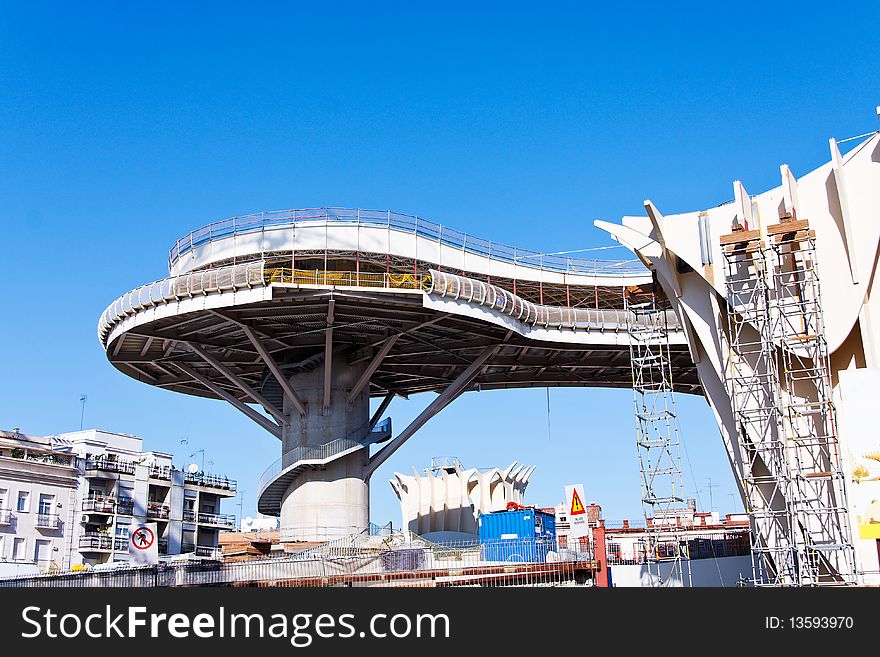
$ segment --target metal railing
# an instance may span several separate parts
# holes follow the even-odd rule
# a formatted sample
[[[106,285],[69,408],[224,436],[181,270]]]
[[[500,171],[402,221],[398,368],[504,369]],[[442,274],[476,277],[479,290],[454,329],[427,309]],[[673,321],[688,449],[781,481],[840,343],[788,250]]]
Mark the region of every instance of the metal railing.
[[[76,456],[72,455],[21,448],[0,449],[0,456],[50,465],[66,466],[71,467],[75,465]]]
[[[36,517],[34,527],[42,529],[58,529],[60,521],[58,514],[46,513],[38,513]]]
[[[610,565],[632,565],[681,558],[695,560],[739,556],[747,556],[751,554],[750,532],[723,533],[698,535],[688,534],[677,537],[672,536],[655,540],[652,549],[646,537],[635,540],[615,540],[614,536],[606,539],[607,560]],[[654,555],[650,559],[649,550],[654,549]]]
[[[108,534],[86,533],[79,538],[79,548],[81,551],[96,550],[113,550],[113,537]]]
[[[197,517],[197,513],[193,510],[188,509],[184,509],[182,515],[182,520],[186,522],[195,522]]]
[[[583,274],[634,276],[646,276],[646,269],[637,260],[605,260],[574,258],[518,248],[479,238],[415,216],[389,211],[341,208],[312,208],[262,212],[218,221],[192,231],[178,240],[168,252],[169,272],[182,256],[196,247],[218,239],[290,226],[305,222],[328,222],[336,225],[381,227],[418,236],[464,252],[514,264],[520,264],[547,271]]]
[[[83,500],[82,509],[85,512],[113,514],[115,507],[115,500],[111,498],[101,498],[93,497]]]
[[[577,308],[536,304],[498,286],[483,281],[431,269],[426,290],[428,294],[465,301],[487,307],[530,325],[556,329],[610,331],[619,332],[627,331],[627,310],[609,309]],[[681,330],[677,314],[672,309],[662,311],[669,332]]]
[[[134,500],[130,498],[124,497],[120,497],[117,501],[117,513],[121,515],[133,515],[134,509]]]
[[[337,439],[320,446],[299,446],[288,452],[278,459],[265,470],[258,481],[258,498],[269,484],[286,468],[302,461],[316,461],[328,459],[347,450],[364,446],[362,442],[349,437]],[[373,432],[387,432],[391,430],[391,418],[386,418],[380,422],[373,428]],[[368,435],[365,427],[354,435]]]
[[[184,478],[186,483],[234,492],[237,490],[237,481],[221,476],[200,471],[195,473],[186,472]]]
[[[168,505],[157,503],[148,503],[147,508],[147,518],[154,519],[165,520],[169,518],[170,514],[170,509]]]
[[[196,545],[193,552],[197,556],[211,558],[218,558],[221,556],[222,552],[219,547],[206,546],[202,546]]]
[[[430,284],[430,274],[412,273],[403,273],[341,271],[314,269],[308,270],[283,267],[275,267],[264,269],[264,281],[268,284],[275,283],[303,285],[354,287],[365,287],[401,289],[426,290]]]
[[[236,519],[235,515],[226,514],[204,513],[198,513],[198,522],[202,524],[207,524],[228,527],[234,527]]]
[[[12,510],[8,508],[0,508],[0,525],[7,525],[11,523],[12,517]]]
[[[100,471],[133,475],[135,472],[135,464],[130,462],[105,457],[87,458],[85,468],[86,471]]]
[[[467,542],[434,544],[415,537],[402,539],[400,532],[385,536],[362,535],[338,540],[298,554],[236,562],[224,562],[211,559],[164,563],[148,567],[122,566],[113,570],[55,575],[23,576],[0,580],[0,587],[85,587],[260,586],[315,587],[344,586],[406,587],[507,586],[557,586],[590,585],[594,574],[600,566],[588,554],[553,550],[552,542],[539,548],[536,542],[524,540],[519,547],[510,541]],[[217,548],[190,544],[182,545],[184,553],[210,557],[218,554]]]
[[[163,480],[170,480],[173,469],[171,466],[162,466],[154,465],[150,467],[149,476],[152,478]]]
[[[152,307],[178,300],[213,293],[263,286],[263,262],[250,262],[194,272],[155,281],[141,286],[119,297],[104,310],[98,324],[98,336],[103,344],[111,329],[116,322],[145,308]]]

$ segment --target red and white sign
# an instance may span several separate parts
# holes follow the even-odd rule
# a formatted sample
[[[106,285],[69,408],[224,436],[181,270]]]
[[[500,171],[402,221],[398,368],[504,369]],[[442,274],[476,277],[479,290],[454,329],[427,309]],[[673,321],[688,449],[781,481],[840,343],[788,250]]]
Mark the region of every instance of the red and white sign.
[[[134,564],[154,564],[158,563],[158,551],[157,528],[156,523],[141,524],[132,525],[129,531],[129,563]]]

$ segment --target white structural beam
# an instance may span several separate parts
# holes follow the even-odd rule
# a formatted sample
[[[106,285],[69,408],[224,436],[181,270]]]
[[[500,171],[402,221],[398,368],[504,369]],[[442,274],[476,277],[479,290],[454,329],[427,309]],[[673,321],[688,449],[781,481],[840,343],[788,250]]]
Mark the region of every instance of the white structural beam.
[[[335,300],[331,298],[328,303],[328,310],[326,323],[325,342],[324,382],[323,397],[323,410],[325,414],[329,411],[331,403],[332,360],[333,336],[333,326],[335,307]]]
[[[430,419],[455,399],[474,378],[484,363],[488,360],[500,349],[501,345],[493,345],[485,348],[473,362],[405,428],[406,429],[372,457],[365,471],[368,477],[404,443]]]
[[[258,353],[277,381],[282,388],[285,394],[300,414],[301,415],[306,415],[306,409],[304,404],[290,384],[288,379],[283,373],[275,360],[259,339],[255,332],[250,327],[239,322],[236,322],[242,329],[246,336],[254,346]]]
[[[399,335],[393,335],[388,338],[350,392],[348,396],[348,404],[352,403],[369,383],[370,379],[399,338]]]
[[[218,396],[229,403],[254,421],[268,431],[277,438],[281,439],[281,427],[248,406],[232,395],[186,365],[178,362],[173,362],[172,364],[192,379],[198,382]]]
[[[850,208],[846,192],[846,185],[843,170],[842,157],[836,141],[832,137],[829,141],[832,169],[844,232],[845,242],[845,252],[849,265],[852,283],[857,285],[859,276],[857,263],[855,255],[856,250],[855,239]]]
[[[278,409],[262,395],[243,381],[223,364],[200,346],[194,343],[185,342],[189,349],[191,350],[209,364],[232,383],[255,401],[263,406],[269,414],[273,416],[282,426],[286,425],[287,421],[282,412]]]

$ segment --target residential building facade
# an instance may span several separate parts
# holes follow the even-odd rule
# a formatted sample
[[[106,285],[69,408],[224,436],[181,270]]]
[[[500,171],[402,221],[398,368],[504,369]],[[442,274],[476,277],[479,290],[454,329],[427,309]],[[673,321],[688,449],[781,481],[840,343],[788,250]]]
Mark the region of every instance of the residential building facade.
[[[0,574],[16,574],[29,566],[45,570],[69,566],[72,541],[78,483],[77,459],[74,455],[54,449],[50,438],[24,435],[16,429],[11,431],[0,431]]]
[[[16,432],[0,432],[0,537],[0,563],[14,564],[13,572],[28,564],[41,570],[67,570],[79,564],[94,566],[128,561],[130,527],[143,523],[156,523],[159,557],[187,554],[202,557],[218,557],[219,532],[235,528],[235,516],[221,513],[221,501],[236,494],[237,482],[195,468],[181,469],[174,466],[172,454],[143,450],[142,440],[136,436],[92,429],[46,437],[26,436]]]

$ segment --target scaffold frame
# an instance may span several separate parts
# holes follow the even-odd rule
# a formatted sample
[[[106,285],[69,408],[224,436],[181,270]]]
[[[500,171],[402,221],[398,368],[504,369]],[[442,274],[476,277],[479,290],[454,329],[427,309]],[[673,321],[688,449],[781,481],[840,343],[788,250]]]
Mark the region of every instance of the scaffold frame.
[[[846,518],[846,493],[836,433],[815,250],[815,233],[790,220],[767,228],[769,247],[757,231],[741,231],[722,238],[727,296],[725,323],[728,359],[725,375],[738,432],[745,502],[752,526],[753,582],[755,586],[811,586],[853,584],[854,550]]]
[[[627,319],[633,386],[636,433],[641,485],[641,498],[647,533],[645,546],[646,560],[654,584],[662,587],[667,580],[678,577],[685,587],[691,584],[690,564],[686,541],[677,528],[682,527],[682,515],[689,512],[685,502],[680,451],[680,429],[676,408],[669,351],[668,311],[655,299],[646,302],[632,303],[627,299]]]

